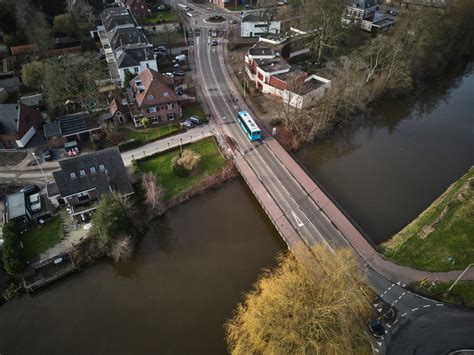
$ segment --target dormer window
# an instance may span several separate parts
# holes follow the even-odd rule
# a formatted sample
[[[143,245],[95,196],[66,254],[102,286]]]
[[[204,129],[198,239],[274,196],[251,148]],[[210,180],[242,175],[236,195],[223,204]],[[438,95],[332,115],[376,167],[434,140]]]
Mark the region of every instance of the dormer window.
[[[167,92],[163,92],[163,96],[168,97],[169,95],[169,93]]]
[[[80,175],[81,176],[85,176],[86,174],[85,170],[83,169],[82,169],[79,171]]]
[[[97,171],[95,167],[93,166],[91,167],[90,168],[90,172],[92,173],[96,173]]]
[[[71,172],[70,175],[71,178],[73,179],[77,177],[75,172]]]
[[[150,102],[151,101],[154,99],[153,95],[148,95],[147,98]]]
[[[101,172],[105,171],[105,167],[104,164],[100,164],[99,167],[99,171],[103,171]]]

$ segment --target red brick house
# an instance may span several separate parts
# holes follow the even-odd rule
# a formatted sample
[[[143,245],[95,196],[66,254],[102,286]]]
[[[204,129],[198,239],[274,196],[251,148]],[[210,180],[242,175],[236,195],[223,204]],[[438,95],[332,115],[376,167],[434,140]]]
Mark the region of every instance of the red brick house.
[[[130,81],[130,85],[135,103],[140,114],[134,117],[135,126],[138,127],[142,125],[141,120],[142,117],[149,117],[151,124],[155,124],[181,119],[182,112],[179,98],[175,92],[173,84],[173,79],[167,76],[159,74],[156,70],[147,69],[137,75],[134,79]]]
[[[126,7],[131,11],[134,17],[139,18],[143,18],[148,16],[152,13],[148,6],[145,0],[121,0],[125,7]]]
[[[17,104],[4,104],[0,105],[0,146],[7,148],[24,148],[34,135],[41,129],[44,121],[40,111],[34,108],[19,103]]]

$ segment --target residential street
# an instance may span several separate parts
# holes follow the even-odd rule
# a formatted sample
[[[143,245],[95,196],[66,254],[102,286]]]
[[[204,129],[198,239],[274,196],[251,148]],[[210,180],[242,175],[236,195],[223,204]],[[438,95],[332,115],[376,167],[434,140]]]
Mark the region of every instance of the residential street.
[[[186,144],[212,135],[212,129],[207,123],[199,126],[186,131],[186,132],[158,140],[141,147],[122,153],[122,157],[126,166],[130,166],[133,159],[136,159],[151,155],[172,148],[177,147],[181,144]],[[17,170],[15,168],[5,167],[0,167],[0,181],[8,182],[15,181],[33,182],[44,183],[44,177],[37,165]],[[58,169],[58,161],[53,162],[45,162],[40,164],[47,178],[50,178],[53,171]]]

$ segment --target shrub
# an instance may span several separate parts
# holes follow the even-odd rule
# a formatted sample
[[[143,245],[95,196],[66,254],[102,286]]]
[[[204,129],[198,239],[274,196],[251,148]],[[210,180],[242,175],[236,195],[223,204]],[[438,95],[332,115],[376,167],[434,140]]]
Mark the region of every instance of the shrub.
[[[270,125],[273,126],[273,127],[282,125],[282,123],[283,123],[281,119],[277,118],[274,118],[270,120]]]
[[[180,156],[175,157],[172,161],[173,172],[177,175],[181,177],[188,176],[190,172],[198,166],[201,159],[200,155],[193,151],[186,148]]]
[[[20,250],[20,239],[18,229],[14,222],[6,222],[3,227],[3,236],[4,242],[3,249],[3,253],[2,257],[5,270],[11,275],[15,275],[21,273],[24,269],[25,266],[22,260]]]

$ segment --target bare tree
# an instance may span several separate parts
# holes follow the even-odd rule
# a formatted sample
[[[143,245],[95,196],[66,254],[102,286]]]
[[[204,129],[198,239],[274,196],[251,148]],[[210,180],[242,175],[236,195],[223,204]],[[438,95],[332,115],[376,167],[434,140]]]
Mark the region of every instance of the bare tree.
[[[46,21],[45,16],[30,0],[15,0],[15,9],[17,24],[18,26],[26,36],[31,44],[36,44],[40,51],[44,51],[53,48],[54,42],[51,33],[51,29],[49,25]]]
[[[109,254],[116,262],[125,262],[131,259],[134,250],[134,246],[133,239],[128,235],[119,235],[114,241],[111,247]]]
[[[364,320],[371,315],[370,298],[366,284],[366,279],[350,250],[337,250],[333,253],[322,245],[317,245],[312,250],[311,256],[298,259],[291,253],[278,257],[279,264],[274,270],[265,272],[256,284],[253,290],[246,295],[243,303],[239,305],[233,318],[225,324],[229,349],[232,354],[337,354],[370,353],[369,339],[366,334]],[[294,251],[296,255],[300,255],[299,248]]]
[[[345,30],[342,21],[342,17],[346,7],[346,0],[312,0],[310,1],[306,1],[303,6],[303,17],[302,21],[306,29],[314,33],[312,44],[315,60],[320,63],[325,50],[335,50],[337,47],[338,41]]]
[[[147,172],[142,175],[142,185],[145,195],[145,203],[151,210],[152,214],[157,213],[161,213],[164,209],[163,199],[164,197],[164,191],[162,187],[158,185],[156,177],[153,172]]]

